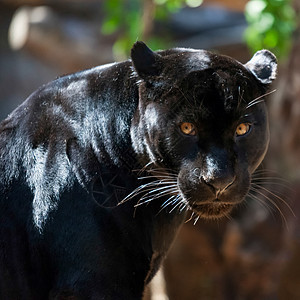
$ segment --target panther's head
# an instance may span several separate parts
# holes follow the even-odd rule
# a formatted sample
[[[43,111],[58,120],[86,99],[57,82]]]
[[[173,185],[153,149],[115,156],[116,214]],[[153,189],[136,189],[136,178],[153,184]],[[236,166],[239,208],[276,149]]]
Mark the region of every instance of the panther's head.
[[[139,85],[139,106],[132,123],[131,134],[135,150],[145,162],[150,161],[153,167],[152,175],[157,177],[157,189],[161,195],[170,195],[165,205],[191,209],[201,217],[208,218],[217,218],[228,214],[234,206],[242,202],[249,189],[252,174],[261,162],[267,150],[269,139],[268,119],[264,100],[269,86],[276,76],[277,63],[274,55],[266,50],[258,51],[249,62],[243,64],[231,58],[206,51],[180,48],[156,52],[151,51],[143,42],[137,42],[132,49],[132,61]],[[154,191],[152,196],[158,194]]]

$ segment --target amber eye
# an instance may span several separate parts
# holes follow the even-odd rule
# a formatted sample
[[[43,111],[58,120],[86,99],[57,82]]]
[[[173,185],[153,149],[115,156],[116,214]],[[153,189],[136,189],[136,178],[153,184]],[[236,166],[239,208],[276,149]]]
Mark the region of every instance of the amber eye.
[[[242,123],[238,125],[236,129],[236,134],[237,136],[241,136],[245,135],[248,131],[249,133],[250,128],[250,124],[248,123]]]
[[[185,122],[181,124],[180,127],[181,130],[184,134],[194,136],[196,134],[196,130],[194,125],[193,124],[188,122]]]

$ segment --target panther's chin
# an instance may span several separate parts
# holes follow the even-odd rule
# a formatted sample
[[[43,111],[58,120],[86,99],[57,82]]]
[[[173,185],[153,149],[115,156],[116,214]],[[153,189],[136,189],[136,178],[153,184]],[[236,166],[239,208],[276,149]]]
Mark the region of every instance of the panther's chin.
[[[235,205],[233,204],[221,203],[223,202],[216,203],[212,202],[212,203],[199,204],[195,204],[191,206],[191,208],[200,218],[207,219],[216,220],[214,219],[219,219],[230,214]]]

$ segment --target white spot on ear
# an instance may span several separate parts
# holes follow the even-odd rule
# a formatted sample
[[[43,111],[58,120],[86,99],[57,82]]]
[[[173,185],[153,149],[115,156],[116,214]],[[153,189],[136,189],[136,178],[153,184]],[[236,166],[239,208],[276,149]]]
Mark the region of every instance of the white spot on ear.
[[[246,68],[248,68],[253,75],[262,83],[265,84],[269,84],[276,78],[277,72],[277,62],[276,58],[274,54],[267,50],[261,50],[257,52],[256,52],[249,62],[245,64]]]

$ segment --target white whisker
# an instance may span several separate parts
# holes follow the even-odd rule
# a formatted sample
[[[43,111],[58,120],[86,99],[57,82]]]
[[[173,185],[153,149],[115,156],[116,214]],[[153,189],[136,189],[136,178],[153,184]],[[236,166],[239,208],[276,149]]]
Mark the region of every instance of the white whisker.
[[[283,221],[284,221],[286,228],[288,228],[288,225],[287,220],[280,208],[276,203],[276,202],[262,192],[258,189],[253,187],[251,187],[251,190],[259,194],[270,202],[277,210],[280,214]]]
[[[176,179],[178,178],[174,175],[175,176],[170,176],[164,175],[156,176],[152,175],[154,176],[148,176],[138,177],[139,180],[153,178],[161,179],[159,178],[168,179]]]
[[[199,214],[195,219],[195,220],[193,224],[195,226],[198,221],[200,217]]]
[[[161,207],[161,208],[158,213],[158,214],[169,206],[173,205],[173,204],[177,203],[178,200],[180,200],[180,196],[178,195],[174,195],[172,196],[165,201]]]
[[[193,218],[194,214],[195,216],[195,211],[194,213],[193,211],[189,219],[184,222],[186,223],[190,222]]]
[[[140,194],[149,190],[152,190],[153,187],[156,187],[160,185],[174,183],[173,181],[161,180],[156,180],[142,185],[138,187],[129,194],[121,201],[117,204],[120,205],[128,201],[134,197]]]
[[[263,181],[263,179],[262,179],[258,181],[254,180],[253,179],[252,184],[254,184],[260,187],[262,185],[267,186],[271,186],[272,188],[276,188],[276,186],[279,190],[275,192],[282,194],[281,195],[284,196],[285,196],[285,193],[284,195],[282,191],[281,193],[280,190],[284,189],[284,192],[294,192],[293,188],[292,188],[285,184],[285,182],[277,182]]]
[[[264,99],[260,99],[271,94],[277,91],[276,90],[275,88],[274,90],[273,90],[262,95],[256,98],[249,102],[247,106],[246,105],[246,109],[251,108],[249,107],[253,107],[252,106],[264,101]]]
[[[248,194],[249,196],[249,197],[255,200],[257,200],[257,204],[258,203],[264,208],[262,209],[266,209],[274,218],[274,214],[275,208],[274,208],[264,201],[256,195],[252,193],[251,192],[250,190]]]
[[[135,206],[136,207],[144,204],[149,203],[154,200],[163,196],[166,195],[177,192],[177,189],[171,189],[169,190],[163,191],[158,194],[145,197],[143,196],[138,202]],[[177,193],[176,194],[177,196]]]
[[[179,213],[181,213],[186,210],[187,210],[188,206],[188,204],[184,201],[180,201],[181,203],[179,206]]]
[[[261,189],[265,191],[270,194],[276,198],[284,204],[285,204],[285,205],[293,215],[295,218],[295,214],[290,206],[284,199],[280,197],[276,194],[272,192],[266,188],[264,187],[253,183],[254,187],[252,188]]]
[[[179,197],[175,199],[177,199],[177,201],[179,202],[177,204],[173,206],[173,208],[168,212],[171,213],[180,205],[181,205],[182,201],[179,201],[178,200],[180,200],[180,197]]]

